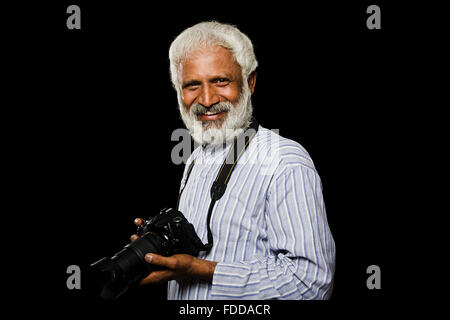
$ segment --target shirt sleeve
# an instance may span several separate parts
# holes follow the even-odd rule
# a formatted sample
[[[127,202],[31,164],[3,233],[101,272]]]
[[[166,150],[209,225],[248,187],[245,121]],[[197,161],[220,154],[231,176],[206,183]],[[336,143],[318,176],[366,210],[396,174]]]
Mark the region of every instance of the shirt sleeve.
[[[212,282],[212,297],[216,299],[327,299],[331,295],[334,271],[335,245],[327,221],[320,179],[315,169],[301,165],[295,165],[287,168],[271,182],[266,199],[267,240],[270,248],[270,254],[265,257],[256,257],[252,260],[228,263],[220,262],[216,266]]]

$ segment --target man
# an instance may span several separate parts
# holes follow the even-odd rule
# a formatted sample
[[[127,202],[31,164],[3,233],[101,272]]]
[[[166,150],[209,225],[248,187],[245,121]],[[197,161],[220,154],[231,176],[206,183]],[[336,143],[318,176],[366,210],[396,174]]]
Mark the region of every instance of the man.
[[[252,138],[232,171],[224,194],[213,208],[209,225],[213,241],[212,248],[196,257],[185,254],[177,254],[167,258],[153,253],[145,255],[147,262],[165,268],[153,272],[140,283],[144,284],[168,281],[168,299],[328,299],[331,294],[334,271],[335,246],[327,221],[320,180],[309,155],[298,143],[284,138],[258,125],[256,133]],[[200,144],[187,161],[187,168],[195,160],[187,180],[187,169],[182,182],[179,209],[194,226],[197,233],[204,243],[208,242],[207,213],[211,202],[210,189],[236,137],[242,137],[253,122],[251,96],[255,89],[257,63],[251,41],[234,26],[213,22],[203,22],[185,30],[173,42],[169,50],[171,78],[177,93],[181,116],[194,139]]]

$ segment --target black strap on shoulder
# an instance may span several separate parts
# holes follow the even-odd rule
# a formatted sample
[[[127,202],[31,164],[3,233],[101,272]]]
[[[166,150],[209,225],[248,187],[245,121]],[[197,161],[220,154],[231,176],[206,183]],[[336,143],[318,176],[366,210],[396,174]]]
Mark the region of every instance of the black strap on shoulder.
[[[193,167],[195,163],[195,158],[190,164],[187,170],[186,175],[185,183],[184,183],[183,187],[180,192],[177,200],[176,209],[178,211],[180,199],[185,187],[186,187],[187,183]]]
[[[210,223],[212,212],[216,202],[223,196],[226,190],[227,184],[234,169],[237,163],[253,138],[256,134],[259,126],[255,119],[253,120],[248,129],[238,137],[234,138],[233,146],[230,149],[222,165],[210,190],[211,200],[207,216],[207,233],[208,243],[204,245],[207,252],[213,247],[213,236],[210,227]],[[179,195],[177,203],[177,209],[178,211],[179,202],[183,191],[187,184],[190,174],[195,163],[195,158],[190,164],[187,171],[184,185]]]

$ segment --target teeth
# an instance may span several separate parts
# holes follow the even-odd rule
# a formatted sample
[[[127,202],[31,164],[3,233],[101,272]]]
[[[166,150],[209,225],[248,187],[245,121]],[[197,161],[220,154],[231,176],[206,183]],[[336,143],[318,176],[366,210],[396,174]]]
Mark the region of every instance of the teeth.
[[[209,115],[213,115],[218,113],[215,113],[208,111],[204,114]]]

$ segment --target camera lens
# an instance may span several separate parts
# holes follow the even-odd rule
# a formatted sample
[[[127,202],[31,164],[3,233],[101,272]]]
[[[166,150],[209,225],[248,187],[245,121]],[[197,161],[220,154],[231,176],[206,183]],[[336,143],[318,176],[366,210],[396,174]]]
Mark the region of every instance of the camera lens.
[[[128,290],[129,287],[149,274],[153,271],[153,266],[145,261],[145,254],[152,253],[163,254],[164,239],[155,233],[149,232],[126,246],[122,250],[117,253],[110,259],[103,258],[90,266],[109,275],[104,278],[108,279],[104,285],[100,295],[107,300],[111,300],[116,299]]]

